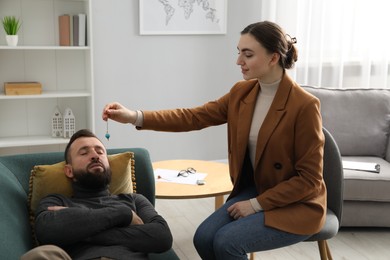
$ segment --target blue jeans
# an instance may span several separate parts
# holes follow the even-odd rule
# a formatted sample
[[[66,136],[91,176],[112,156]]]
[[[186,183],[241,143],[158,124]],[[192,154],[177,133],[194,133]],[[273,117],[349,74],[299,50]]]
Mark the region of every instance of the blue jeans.
[[[288,246],[306,240],[310,235],[299,235],[286,232],[269,227],[264,226],[264,214],[262,211],[237,220],[232,219],[227,212],[227,208],[236,202],[250,199],[258,195],[254,187],[243,191],[235,197],[226,202],[223,206],[208,217],[197,229],[194,236],[194,244],[197,251],[201,258],[205,260],[219,259],[224,260],[235,259],[247,259],[247,253],[259,251],[263,251]]]

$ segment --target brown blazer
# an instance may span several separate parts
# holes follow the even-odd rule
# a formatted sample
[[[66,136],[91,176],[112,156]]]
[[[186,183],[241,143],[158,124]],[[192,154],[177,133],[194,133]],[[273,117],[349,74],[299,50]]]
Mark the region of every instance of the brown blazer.
[[[259,194],[257,199],[264,210],[265,218],[265,225],[296,234],[313,234],[318,232],[324,224],[326,213],[326,188],[322,177],[324,137],[322,131],[322,122],[320,112],[320,103],[318,99],[304,90],[285,73],[281,82],[274,99],[259,132],[254,171],[254,181]],[[239,180],[248,143],[250,127],[259,89],[258,80],[250,80],[237,82],[229,93],[218,99],[195,108],[154,111],[143,111],[144,117],[143,129],[175,132],[198,130],[206,127],[228,123],[228,154],[230,174],[234,187],[230,197],[235,196],[239,191]]]

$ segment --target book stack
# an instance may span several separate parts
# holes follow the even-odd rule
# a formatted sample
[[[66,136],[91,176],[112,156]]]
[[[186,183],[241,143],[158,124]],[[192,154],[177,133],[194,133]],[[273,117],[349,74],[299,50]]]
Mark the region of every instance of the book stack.
[[[59,16],[59,42],[60,46],[87,46],[87,27],[86,14],[79,13],[81,14],[71,15],[66,14]]]

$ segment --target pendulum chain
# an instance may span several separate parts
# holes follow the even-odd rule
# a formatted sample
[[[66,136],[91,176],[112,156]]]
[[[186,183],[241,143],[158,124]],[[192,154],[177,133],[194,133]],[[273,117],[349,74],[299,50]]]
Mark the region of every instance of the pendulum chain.
[[[106,126],[106,132],[105,136],[108,141],[110,137],[110,136],[108,128],[108,118],[107,120],[106,123],[107,121]]]

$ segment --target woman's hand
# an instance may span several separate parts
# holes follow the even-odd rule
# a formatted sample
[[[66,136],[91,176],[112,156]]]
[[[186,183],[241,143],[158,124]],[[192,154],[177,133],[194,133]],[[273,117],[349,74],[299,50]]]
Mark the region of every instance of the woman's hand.
[[[237,202],[230,206],[227,210],[229,214],[232,218],[237,219],[245,217],[251,215],[255,213],[255,211],[252,206],[249,200],[245,200],[247,201],[241,201]]]
[[[102,117],[103,120],[106,121],[109,119],[122,123],[132,123],[132,124],[136,121],[137,115],[136,111],[133,111],[128,109],[119,103],[115,102],[114,103],[110,103],[105,106],[103,110]]]

